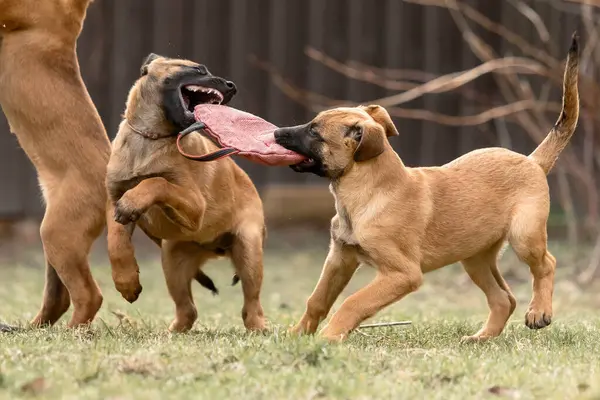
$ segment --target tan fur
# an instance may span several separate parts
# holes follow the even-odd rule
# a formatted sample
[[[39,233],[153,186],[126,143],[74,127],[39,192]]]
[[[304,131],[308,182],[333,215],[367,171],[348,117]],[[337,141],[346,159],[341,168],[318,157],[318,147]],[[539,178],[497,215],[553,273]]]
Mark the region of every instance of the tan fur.
[[[32,323],[37,326],[57,322],[73,301],[74,311],[68,327],[86,324],[93,319],[102,302],[102,295],[90,272],[87,258],[92,243],[101,233],[105,223],[106,198],[104,186],[105,173],[110,151],[110,144],[103,125],[81,78],[75,51],[76,40],[80,34],[89,0],[0,0],[0,104],[12,131],[36,168],[47,209],[41,227],[41,235],[46,261],[46,282],[42,306]]]
[[[385,137],[397,134],[389,116],[382,107],[340,108],[319,113],[310,126],[319,133],[321,161],[329,172],[337,213],[331,223],[331,246],[319,282],[307,302],[306,311],[292,332],[314,333],[361,262],[377,267],[377,276],[371,283],[346,299],[320,333],[333,341],[343,339],[364,320],[419,288],[425,273],[460,261],[471,278],[485,293],[490,309],[489,317],[481,330],[467,339],[479,340],[498,336],[516,307],[515,298],[498,270],[497,255],[505,241],[509,242],[520,259],[529,265],[533,280],[533,295],[524,320],[529,328],[543,328],[551,322],[553,283],[556,260],[547,250],[546,224],[550,205],[547,173],[575,130],[579,111],[577,85],[578,65],[577,44],[575,38],[566,67],[562,114],[546,140],[529,157],[501,148],[489,148],[473,151],[441,167],[406,168]],[[369,156],[356,156],[366,140],[369,144]],[[288,139],[294,136],[294,128],[289,128]],[[354,129],[363,134],[355,141]]]
[[[263,243],[265,231],[262,203],[254,186],[248,176],[230,159],[202,163],[186,159],[178,152],[174,136],[153,140],[134,132],[164,132],[173,129],[163,116],[161,89],[165,80],[178,72],[182,65],[198,65],[190,61],[161,58],[152,61],[147,68],[148,76],[143,76],[134,84],[129,93],[125,115],[113,144],[112,154],[108,165],[107,186],[113,204],[115,217],[126,225],[114,224],[109,227],[109,251],[113,268],[113,278],[117,288],[128,301],[135,301],[141,289],[130,237],[135,222],[145,232],[162,244],[162,264],[169,292],[176,305],[176,316],[169,329],[173,331],[187,331],[198,317],[191,291],[191,281],[206,261],[217,256],[215,248],[224,247],[242,282],[244,297],[242,315],[246,329],[261,330],[265,327],[263,312],[259,299],[263,273]],[[204,154],[216,149],[213,143],[196,132],[185,137],[184,148],[189,153]]]

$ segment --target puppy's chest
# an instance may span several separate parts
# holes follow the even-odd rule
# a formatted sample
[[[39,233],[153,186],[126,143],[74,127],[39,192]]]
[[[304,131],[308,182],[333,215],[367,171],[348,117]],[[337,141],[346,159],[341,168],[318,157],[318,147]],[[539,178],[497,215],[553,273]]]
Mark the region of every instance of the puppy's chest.
[[[357,237],[350,217],[347,211],[343,208],[336,205],[338,212],[332,223],[331,232],[332,239],[337,242],[353,249],[361,264],[373,265],[372,259],[368,253],[363,247]]]
[[[337,200],[335,204],[337,214],[337,218],[333,221],[331,229],[331,234],[333,239],[339,242],[341,242],[347,245],[356,246],[360,244],[356,237],[354,233],[354,228],[349,214],[345,208]]]
[[[164,151],[153,151],[142,146],[137,146],[127,145],[118,142],[113,144],[113,148],[107,171],[107,182],[109,193],[113,201],[117,200],[128,190],[136,186],[145,179],[160,177],[170,180],[173,178],[174,174],[166,156]]]
[[[363,197],[359,197],[354,194],[350,198],[341,196],[332,188],[331,192],[334,195],[337,214],[332,222],[331,231],[332,239],[338,242],[346,245],[355,247],[359,254],[365,255],[364,246],[376,239],[379,234],[377,227],[382,225],[382,219],[385,219],[384,210],[387,204],[380,196]]]

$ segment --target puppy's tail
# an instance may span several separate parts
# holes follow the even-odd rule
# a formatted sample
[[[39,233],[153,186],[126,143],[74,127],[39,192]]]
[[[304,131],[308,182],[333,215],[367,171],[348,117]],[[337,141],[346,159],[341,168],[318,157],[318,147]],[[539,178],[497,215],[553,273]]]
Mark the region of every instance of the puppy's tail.
[[[556,123],[542,143],[531,153],[529,157],[538,163],[547,175],[554,165],[559,155],[569,142],[576,128],[578,120],[579,114],[578,76],[579,70],[579,46],[577,32],[572,35],[572,40],[567,59],[564,74],[563,87],[562,110],[560,115]]]
[[[218,295],[219,292],[211,278],[209,277],[200,270],[199,269],[194,278],[200,285],[211,291],[214,295]],[[239,276],[236,274],[233,275],[231,286],[235,286],[240,280]]]
[[[209,277],[205,274],[199,269],[196,274],[194,278],[199,284],[209,290],[214,294],[212,295],[217,295],[220,293],[219,292],[211,278]]]

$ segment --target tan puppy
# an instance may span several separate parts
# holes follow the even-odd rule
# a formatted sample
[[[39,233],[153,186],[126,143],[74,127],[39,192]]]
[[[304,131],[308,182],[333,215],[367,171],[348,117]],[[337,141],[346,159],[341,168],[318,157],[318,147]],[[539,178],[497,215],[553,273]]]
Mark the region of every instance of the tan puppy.
[[[377,276],[371,283],[346,299],[320,334],[331,340],[343,339],[364,320],[419,288],[426,272],[460,261],[471,278],[485,293],[490,309],[488,320],[480,331],[468,338],[475,340],[490,338],[500,334],[516,306],[515,298],[498,270],[497,256],[505,241],[509,242],[520,259],[529,265],[533,278],[533,296],[525,317],[525,324],[532,329],[542,328],[551,323],[555,258],[548,252],[546,227],[550,202],[546,176],[575,130],[579,112],[577,81],[578,71],[578,43],[574,35],[564,75],[563,110],[556,124],[544,141],[529,157],[501,148],[490,148],[473,151],[441,167],[406,168],[386,138],[399,135],[386,110],[378,106],[335,109],[323,112],[306,125],[281,129],[275,132],[277,143],[312,159],[292,167],[298,172],[312,172],[330,179],[337,211],[331,225],[331,245],[319,282],[307,302],[306,312],[292,331],[300,333],[314,333],[361,262],[377,267]]]
[[[103,125],[81,78],[75,49],[90,0],[0,0],[0,104],[18,141],[36,168],[46,206],[41,232],[46,261],[46,282],[41,310],[32,321],[33,325],[53,324],[61,317],[73,301],[74,311],[68,325],[72,327],[90,322],[102,304],[101,292],[91,274],[87,258],[91,245],[104,229],[107,201],[104,186],[105,173],[110,151],[110,144]]]
[[[263,245],[265,230],[262,203],[254,186],[247,175],[229,158],[205,163],[188,160],[179,153],[176,146],[176,135],[195,121],[192,112],[196,105],[204,103],[227,103],[236,92],[235,84],[212,74],[202,65],[186,60],[166,58],[151,54],[141,68],[141,76],[130,91],[124,117],[114,142],[107,175],[107,189],[114,206],[114,217],[121,225],[109,227],[109,244],[115,284],[126,299],[134,302],[141,290],[130,238],[135,223],[158,243],[162,240],[162,264],[168,288],[176,306],[176,316],[169,329],[173,331],[187,331],[198,317],[191,291],[191,282],[208,259],[223,255],[230,257],[242,282],[244,297],[242,315],[246,328],[253,330],[264,330],[264,317],[259,298],[263,274]],[[218,148],[210,141],[197,133],[184,138],[186,152],[203,155]]]

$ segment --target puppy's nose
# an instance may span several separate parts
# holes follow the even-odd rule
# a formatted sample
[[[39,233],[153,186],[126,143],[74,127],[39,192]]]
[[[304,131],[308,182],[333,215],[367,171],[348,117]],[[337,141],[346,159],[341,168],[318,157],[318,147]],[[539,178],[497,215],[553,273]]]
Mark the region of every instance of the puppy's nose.
[[[276,141],[280,138],[284,136],[285,136],[285,128],[279,128],[274,131],[274,136],[276,140]]]
[[[282,127],[278,128],[274,133],[276,140],[279,136],[279,138],[292,137],[297,135],[300,134],[306,130],[309,125],[308,122],[307,124],[301,125]]]
[[[237,88],[233,81],[225,81],[225,85],[228,89],[234,93],[238,92],[237,91]]]

